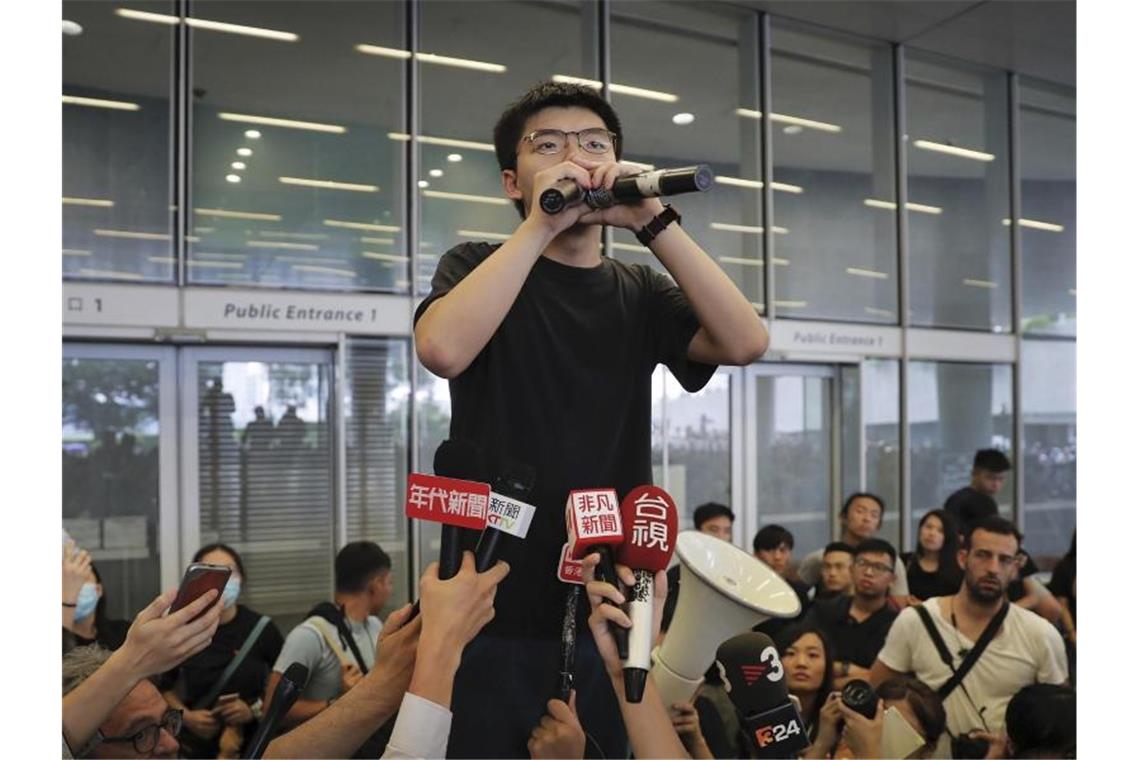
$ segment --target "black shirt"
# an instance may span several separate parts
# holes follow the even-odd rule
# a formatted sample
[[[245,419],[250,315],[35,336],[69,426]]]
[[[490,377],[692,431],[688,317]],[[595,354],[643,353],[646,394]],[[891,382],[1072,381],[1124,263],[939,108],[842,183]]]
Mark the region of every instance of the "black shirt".
[[[262,615],[239,604],[235,619],[224,625],[219,625],[209,646],[186,661],[169,675],[176,683],[180,696],[189,709],[195,709],[197,701],[204,697],[241,648]],[[268,677],[284,643],[284,638],[271,620],[263,629],[252,649],[224,686],[221,693],[238,693],[242,700],[251,704],[263,695]]]
[[[972,487],[967,486],[951,494],[944,503],[943,509],[952,515],[957,521],[959,530],[963,530],[974,521],[980,518],[998,514],[996,503],[992,503],[984,499],[979,498],[980,492],[975,491]]]
[[[913,554],[903,554],[902,559],[907,569],[907,578],[909,593],[913,596],[923,601],[932,597],[953,595],[960,589],[963,573],[956,565],[951,568],[940,568],[932,572],[925,571],[916,560],[912,562]]]
[[[593,268],[571,267],[540,256],[499,328],[469,366],[449,383],[452,407],[450,436],[482,447],[491,461],[516,460],[536,468],[536,483],[529,500],[537,509],[525,542],[505,537],[500,555],[513,569],[496,591],[496,616],[484,631],[490,634],[558,637],[566,590],[555,574],[565,535],[565,505],[570,489],[614,487],[620,498],[637,485],[651,483],[651,378],[657,365],[664,362],[689,393],[702,388],[717,368],[686,359],[687,347],[700,326],[686,298],[673,281],[644,265],[629,265],[605,257]],[[417,321],[433,302],[447,293],[499,247],[485,243],[464,243],[443,254],[432,281],[432,292],[415,311]],[[467,548],[473,547],[478,535],[471,532]]]
[[[1077,615],[1077,601],[1075,592],[1076,560],[1074,556],[1066,555],[1058,563],[1053,570],[1050,581],[1047,587],[1053,595],[1059,599],[1064,598],[1068,600],[1071,613],[1075,624]]]
[[[827,633],[835,649],[835,660],[851,662],[860,667],[871,668],[882,647],[891,626],[898,614],[886,604],[861,623],[854,620],[849,614],[854,597],[843,597],[816,603],[805,620],[805,625],[817,625]]]

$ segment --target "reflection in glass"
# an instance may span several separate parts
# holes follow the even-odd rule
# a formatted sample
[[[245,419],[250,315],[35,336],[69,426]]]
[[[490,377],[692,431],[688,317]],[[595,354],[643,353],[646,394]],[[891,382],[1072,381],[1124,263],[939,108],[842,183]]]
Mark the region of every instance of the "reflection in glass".
[[[1025,544],[1034,555],[1059,556],[1067,550],[1076,521],[1076,346],[1074,342],[1025,340],[1022,344],[1022,395],[1024,407],[1024,506]]]
[[[451,401],[448,381],[434,375],[417,361],[415,365],[417,389],[415,398],[418,433],[418,473],[434,473],[433,461],[436,450],[443,441],[449,438],[451,418]],[[440,547],[440,529],[438,523],[422,520],[417,523],[419,528],[420,564],[418,570],[421,574],[428,564],[438,559]]]
[[[843,391],[843,498],[861,489],[879,495],[886,505],[879,535],[900,548],[899,402],[899,363],[895,360],[864,360],[860,366],[842,367]],[[864,488],[860,489],[859,445],[863,444]]]
[[[906,71],[908,203],[922,205],[908,208],[911,323],[917,325],[1011,332],[1011,257],[1009,218],[1008,86],[1005,72],[950,65],[918,52],[908,53]]]
[[[776,312],[781,316],[896,323],[898,298],[893,55],[890,47],[800,32],[794,27],[774,23],[772,33],[772,127],[774,178],[774,248]]]
[[[157,541],[159,480],[159,374],[157,361],[65,358],[62,365],[62,442],[63,526],[80,547],[89,551],[103,581],[108,618],[129,620],[159,592],[159,562]]]
[[[193,80],[192,205],[188,236],[188,280],[193,283],[261,285],[348,290],[403,290],[406,286],[408,260],[402,211],[404,142],[389,136],[404,132],[404,60],[362,52],[357,46],[376,45],[397,51],[403,48],[402,4],[303,0],[281,3],[237,1],[194,3],[195,20],[238,24],[275,34],[235,34],[202,29],[193,31]]]
[[[1018,229],[1021,241],[1022,301],[1022,330],[1030,333],[1076,336],[1076,100],[1074,92],[1045,84],[1038,84],[1022,79],[1020,87],[1020,122],[1021,214]]]
[[[691,394],[684,391],[671,373],[659,368],[664,377],[665,385],[669,456],[669,492],[678,507],[678,526],[683,530],[693,528],[692,511],[704,502],[716,502],[732,507],[731,480],[730,391],[730,375],[723,370],[714,375],[702,390]]]
[[[63,275],[68,279],[173,282],[174,276],[170,166],[170,99],[171,85],[170,64],[173,33],[169,26],[136,23],[112,13],[113,7],[165,13],[172,7],[169,2],[126,2],[115,4],[66,0],[62,7],[64,18],[78,24],[82,33],[63,36],[62,166]]]
[[[1012,461],[1012,369],[1010,365],[970,364],[964,363],[913,361],[908,366],[908,415],[910,427],[911,485],[911,521],[904,529],[904,535],[911,536],[915,521],[930,509],[941,508],[948,495],[969,484],[974,454],[980,448],[996,448],[1005,451]],[[1012,518],[1013,478],[1011,474],[995,499],[1003,516]]]

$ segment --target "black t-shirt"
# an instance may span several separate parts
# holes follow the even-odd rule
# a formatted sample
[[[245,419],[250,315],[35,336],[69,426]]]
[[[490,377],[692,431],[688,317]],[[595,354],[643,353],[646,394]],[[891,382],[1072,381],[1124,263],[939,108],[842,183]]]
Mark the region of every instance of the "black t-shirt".
[[[685,352],[699,325],[687,299],[673,281],[644,265],[628,265],[606,257],[593,268],[571,267],[540,256],[500,326],[469,366],[449,383],[452,408],[450,436],[482,447],[492,461],[515,460],[536,468],[536,484],[528,500],[537,510],[525,542],[505,536],[500,555],[513,569],[497,590],[495,619],[486,627],[486,633],[554,637],[559,635],[566,587],[555,576],[561,549],[566,540],[565,505],[570,489],[614,487],[620,498],[636,486],[651,482],[651,378],[657,364],[666,364],[685,390],[692,392],[702,388],[717,368],[688,360]],[[446,294],[499,247],[485,243],[464,243],[443,254],[432,281],[432,292],[415,311],[417,321],[434,301]],[[466,548],[473,546],[478,536],[471,532]]]
[[[948,497],[943,505],[943,509],[952,515],[957,521],[959,530],[963,530],[974,521],[980,518],[998,514],[996,504],[991,505],[988,501],[979,498],[979,492],[968,486],[955,492]]]
[[[932,572],[925,571],[917,561],[912,561],[913,555],[908,553],[901,556],[907,571],[907,578],[909,593],[913,596],[924,601],[932,597],[952,595],[958,592],[961,586],[963,573],[956,565],[951,568],[940,568]]]
[[[1064,598],[1068,600],[1071,613],[1075,624],[1077,615],[1077,600],[1074,587],[1076,575],[1076,557],[1066,555],[1058,563],[1052,572],[1051,578],[1047,587],[1056,598]]]
[[[805,620],[805,625],[817,625],[827,633],[836,650],[834,660],[851,662],[860,667],[871,668],[884,643],[890,628],[898,613],[886,605],[862,622],[857,622],[849,615],[853,600],[850,596],[816,603]]]
[[[128,621],[103,618],[96,623],[96,636],[92,639],[88,639],[72,632],[65,628],[62,631],[63,654],[66,655],[71,649],[96,643],[107,650],[114,651],[121,647],[125,641],[130,625]]]
[[[208,647],[184,662],[177,670],[168,674],[170,681],[168,687],[176,686],[182,699],[190,709],[195,709],[197,700],[204,697],[241,648],[261,617],[259,613],[239,605],[234,619],[225,625],[220,625]],[[268,677],[284,643],[284,638],[271,620],[262,630],[253,647],[223,688],[222,693],[238,693],[242,700],[251,704],[263,695]]]

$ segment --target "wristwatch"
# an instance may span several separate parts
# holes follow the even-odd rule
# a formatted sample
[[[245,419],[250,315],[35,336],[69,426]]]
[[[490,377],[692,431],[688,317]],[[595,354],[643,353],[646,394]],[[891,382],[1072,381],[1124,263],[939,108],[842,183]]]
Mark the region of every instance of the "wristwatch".
[[[635,236],[643,245],[648,246],[652,240],[656,237],[671,223],[675,221],[680,224],[681,220],[681,216],[672,206],[667,204],[662,212],[654,217],[651,221],[639,230],[635,232]]]

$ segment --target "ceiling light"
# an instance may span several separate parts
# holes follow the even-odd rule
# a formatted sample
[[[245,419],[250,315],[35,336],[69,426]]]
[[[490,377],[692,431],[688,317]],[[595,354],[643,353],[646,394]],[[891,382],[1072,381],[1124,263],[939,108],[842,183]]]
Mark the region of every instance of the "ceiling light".
[[[482,203],[496,205],[510,205],[511,201],[505,198],[438,191],[424,190],[423,195],[431,198],[462,201]]]
[[[452,153],[447,155],[447,159],[449,162],[456,163],[463,161],[463,155],[456,153]]]
[[[379,187],[375,185],[340,182],[335,181],[281,176],[279,180],[282,184],[311,187],[322,189],[330,189],[363,192],[370,192],[374,193],[379,191]]]
[[[782,130],[784,134],[790,135],[794,135],[802,133],[803,127],[799,125],[792,124],[785,126]]]
[[[62,249],[62,256],[87,257],[91,256],[92,251],[85,249],[73,249],[66,248]]]
[[[318,245],[303,243],[295,243],[280,241],[251,240],[246,243],[248,247],[292,250],[315,251],[321,250]]]
[[[731,177],[732,176],[717,175],[715,179],[717,183],[728,185],[756,189],[763,189],[763,181]],[[786,183],[776,182],[772,182],[772,190],[779,191],[794,194],[802,194],[804,191],[803,187]]]
[[[610,83],[609,88],[612,93],[621,94],[659,101],[673,103],[679,100],[678,96],[670,93],[614,83]],[[552,77],[554,82],[583,85],[598,90],[602,89],[602,83],[596,80],[587,79],[557,74]]]
[[[432,169],[428,172],[430,176],[435,178],[442,177],[444,173],[441,169]]]
[[[295,42],[299,40],[299,36],[294,33],[262,28],[215,21],[192,17],[185,19],[185,23],[192,28],[209,30],[283,41]],[[178,24],[182,19],[176,16],[152,13],[123,8],[119,8],[115,11],[118,16],[130,19],[172,25]]]
[[[754,259],[726,256],[718,256],[718,258],[721,262],[749,266],[763,266],[765,260],[761,259]]]
[[[247,147],[243,147],[236,150],[237,155],[244,157],[248,157],[252,155],[252,150]]]
[[[804,308],[809,304],[805,301],[787,300],[784,301],[778,300],[773,301],[775,307],[780,308]]]
[[[355,278],[357,275],[355,271],[323,266],[317,266],[297,264],[293,264],[292,268],[298,271],[325,274]]]
[[[365,243],[374,244],[394,244],[395,240],[391,238],[360,237],[360,241]]]
[[[709,227],[715,230],[756,234],[762,234],[765,229],[761,226],[753,226],[716,222],[712,222]],[[788,234],[788,229],[773,225],[772,230],[774,234]]]
[[[448,138],[444,138],[421,135],[417,135],[417,142],[434,145],[480,150],[490,152],[495,152],[494,144]],[[389,139],[400,141],[410,141],[410,134],[390,132],[387,135]]]
[[[241,183],[241,177],[236,174],[228,174],[225,178],[227,182],[234,183]]]
[[[228,112],[222,112],[217,115],[221,120],[305,130],[341,134],[347,131],[345,127],[333,124],[286,119]]]
[[[788,115],[772,113],[771,118],[772,122],[782,123],[832,133],[838,133],[843,130],[840,125]],[[734,111],[739,116],[759,120],[762,116],[762,112],[753,109],[738,108]]]
[[[136,273],[111,270],[89,269],[80,269],[79,274],[86,276],[99,278],[133,280],[138,281],[143,280],[143,275]]]
[[[333,227],[371,231],[378,232],[399,232],[401,227],[395,226],[330,219],[324,219],[323,224],[327,226]]]
[[[190,267],[205,269],[243,269],[244,263],[240,262],[218,261],[199,261],[191,260],[187,262]]]
[[[259,231],[259,235],[266,237],[281,238],[289,238],[307,240],[324,240],[328,239],[328,235],[324,234],[299,233],[275,231]]]
[[[417,186],[422,189],[424,188],[428,188],[430,183],[426,180],[421,180],[417,181]]]
[[[1059,233],[1064,231],[1064,226],[1059,224],[1020,217],[1018,221],[1019,226],[1045,231]],[[1002,220],[1003,226],[1010,226],[1010,218],[1006,218]]]
[[[935,215],[940,215],[944,210],[940,207],[909,202],[906,205],[907,210]],[[868,207],[889,210],[897,210],[897,204],[894,202],[875,199],[864,199],[863,204]]]
[[[209,252],[200,252],[196,251],[193,254],[194,258],[234,259],[243,261],[247,259],[247,254],[238,254]]]
[[[889,279],[889,274],[881,271],[865,269],[853,267],[847,267],[845,270],[848,275],[876,279]]]
[[[477,239],[508,240],[511,236],[510,234],[477,230],[460,229],[455,232],[461,237]]]
[[[990,162],[995,159],[995,155],[991,153],[963,148],[951,145],[925,140],[917,140],[913,143],[915,147],[931,151],[984,162]]]
[[[96,236],[107,237],[130,239],[157,240],[171,240],[170,234],[142,232],[124,230],[104,229],[98,228],[93,230]]]
[[[395,262],[407,262],[409,257],[392,254],[367,251],[363,251],[360,255],[365,258],[384,261]]]
[[[62,95],[62,101],[64,105],[75,105],[110,109],[114,110],[137,111],[141,108],[138,104],[133,102],[112,100],[66,95]]]
[[[97,207],[110,208],[114,206],[114,201],[103,199],[68,197],[63,197],[61,202],[65,205],[76,205]]]
[[[282,217],[278,214],[272,214],[266,213],[234,211],[225,209],[203,208],[195,208],[193,213],[202,216],[237,219],[242,219],[266,221],[280,221]]]
[[[504,65],[468,59],[439,55],[431,53],[417,52],[414,57],[420,62],[482,71],[494,73],[503,73],[508,70]],[[361,53],[404,60],[411,58],[410,51],[367,44],[354,45],[354,49]]]
[[[261,132],[257,130],[252,129],[244,131],[244,137],[251,139],[259,139],[261,136]]]
[[[70,36],[77,36],[82,34],[83,30],[82,26],[76,22],[64,19],[62,23],[62,34]]]
[[[987,280],[966,278],[962,280],[962,284],[967,286],[990,289],[996,289],[998,286],[996,282]]]
[[[231,168],[235,170],[242,170],[246,169],[246,164],[243,162],[231,162]]]
[[[682,113],[673,114],[672,121],[675,125],[687,125],[692,124],[696,117],[692,113],[682,112]]]

